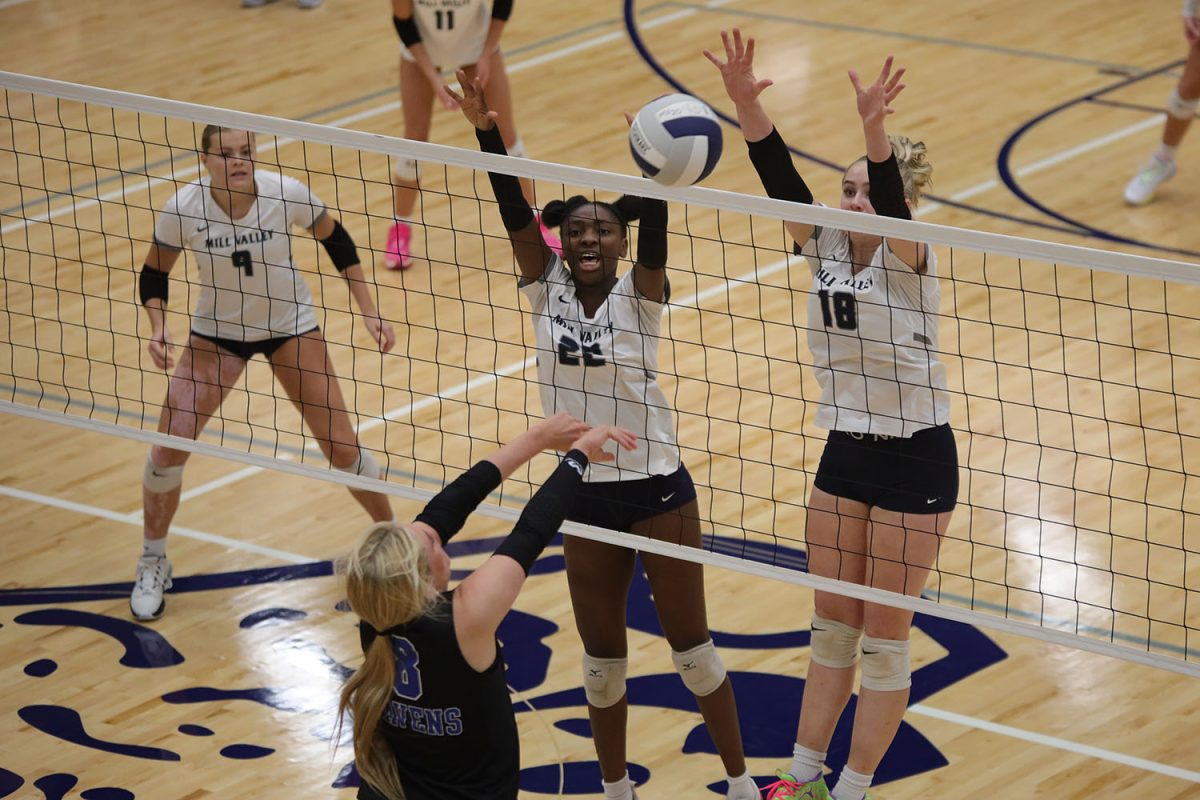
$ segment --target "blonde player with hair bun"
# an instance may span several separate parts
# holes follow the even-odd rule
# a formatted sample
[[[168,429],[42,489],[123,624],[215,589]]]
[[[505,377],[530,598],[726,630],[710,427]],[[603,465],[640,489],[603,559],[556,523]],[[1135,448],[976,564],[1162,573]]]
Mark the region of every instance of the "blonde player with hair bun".
[[[938,358],[939,291],[935,252],[925,243],[788,222],[785,227],[814,272],[808,307],[808,341],[821,394],[815,422],[829,432],[809,500],[805,533],[810,573],[914,596],[922,591],[956,503],[958,483],[955,437],[948,425],[949,399],[945,370]],[[862,800],[901,722],[911,687],[909,640],[913,612],[818,591],[811,628],[811,661],[802,702],[793,761],[768,790],[769,800]],[[866,140],[866,155],[851,164],[842,177],[841,209],[908,219],[932,173],[923,143],[887,135],[884,123],[904,85],[889,56],[875,82],[864,86],[855,71],[849,71]],[[757,98],[772,83],[753,74],[754,41],[734,29],[731,36],[723,30],[724,61],[706,50],[705,56],[718,67],[746,138],[751,159],[769,197],[812,204],[814,198],[793,165],[789,150]],[[849,700],[860,663],[862,677],[849,758],[831,794],[824,780],[824,762],[838,719]]]
[[[461,475],[432,499],[415,521],[404,526],[386,522],[372,526],[346,560],[344,569],[348,602],[361,619],[359,630],[365,663],[344,683],[338,715],[352,717],[355,761],[363,782],[357,796],[365,800],[516,800],[519,780],[519,751],[517,728],[496,631],[513,604],[534,561],[557,532],[589,463],[614,460],[603,448],[611,440],[621,448],[634,449],[637,440],[631,432],[611,426],[589,427],[563,412],[547,418]],[[545,449],[569,451],[527,505],[513,530],[484,564],[450,591],[450,560],[443,547],[463,526],[471,513],[512,471]]]
[[[1185,38],[1188,45],[1188,54],[1183,73],[1172,93],[1167,106],[1167,117],[1158,149],[1126,186],[1123,197],[1130,205],[1143,205],[1151,202],[1160,186],[1175,175],[1177,151],[1200,106],[1200,0],[1184,0],[1182,13]]]

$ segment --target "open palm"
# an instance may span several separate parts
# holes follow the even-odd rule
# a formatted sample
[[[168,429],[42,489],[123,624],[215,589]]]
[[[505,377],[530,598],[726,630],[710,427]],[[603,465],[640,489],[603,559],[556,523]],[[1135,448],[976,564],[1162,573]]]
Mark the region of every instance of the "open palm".
[[[893,56],[888,56],[875,82],[865,87],[861,83],[858,73],[851,69],[848,74],[856,93],[857,109],[865,125],[880,122],[888,115],[894,113],[891,104],[905,87],[900,81],[906,70],[903,66],[892,74]]]

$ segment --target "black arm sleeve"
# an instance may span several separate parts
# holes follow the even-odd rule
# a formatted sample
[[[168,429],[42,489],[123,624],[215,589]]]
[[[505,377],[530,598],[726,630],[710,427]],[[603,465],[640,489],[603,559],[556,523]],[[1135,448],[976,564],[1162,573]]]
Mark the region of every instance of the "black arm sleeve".
[[[770,134],[763,139],[754,142],[746,141],[750,158],[769,197],[792,202],[811,204],[814,198],[810,190],[794,166],[791,155],[777,129],[773,128]]]
[[[490,172],[488,176],[498,203],[502,221],[507,231],[518,231],[528,227],[534,220],[533,212],[523,194],[518,179],[513,176]],[[508,155],[497,125],[488,130],[476,129],[476,135],[482,151],[502,155]]]
[[[139,294],[141,302],[144,306],[152,299],[157,298],[161,300],[164,307],[168,304],[169,284],[168,274],[161,270],[144,264],[139,275]]]
[[[339,221],[335,221],[333,230],[327,238],[320,240],[322,245],[330,257],[338,272],[343,272],[350,267],[358,265],[360,261],[355,244],[352,238]]]
[[[500,485],[502,478],[499,468],[486,459],[476,464],[439,492],[425,507],[415,520],[429,525],[436,531],[444,545],[460,531],[468,517],[485,497]]]
[[[529,501],[512,532],[495,550],[495,554],[508,556],[519,563],[527,575],[533,564],[559,529],[582,480],[583,472],[589,461],[580,450],[571,450],[563,459],[558,467]]]
[[[510,18],[513,7],[513,0],[494,0],[492,7],[491,18],[506,21]]]
[[[905,201],[903,181],[895,155],[891,154],[885,162],[877,162],[867,159],[870,201],[878,215],[902,219],[912,219],[911,212]]]
[[[403,18],[394,15],[393,20],[394,26],[402,42],[406,47],[410,48],[414,45],[421,42],[421,37],[413,17]]]
[[[647,269],[657,270],[665,267],[667,258],[667,228],[668,214],[667,203],[661,200],[644,198],[642,202],[641,216],[639,227],[637,250],[637,262]]]

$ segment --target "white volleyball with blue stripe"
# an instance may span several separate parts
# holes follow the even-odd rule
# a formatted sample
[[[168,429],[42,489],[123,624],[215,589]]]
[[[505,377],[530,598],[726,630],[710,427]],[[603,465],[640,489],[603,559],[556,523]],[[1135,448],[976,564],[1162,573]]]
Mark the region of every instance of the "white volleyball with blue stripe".
[[[691,95],[676,93],[657,98],[644,106],[636,115],[630,129],[630,149],[635,162],[645,175],[664,185],[677,186],[694,184],[708,176],[716,165],[722,150],[723,137],[719,119],[708,105]]]

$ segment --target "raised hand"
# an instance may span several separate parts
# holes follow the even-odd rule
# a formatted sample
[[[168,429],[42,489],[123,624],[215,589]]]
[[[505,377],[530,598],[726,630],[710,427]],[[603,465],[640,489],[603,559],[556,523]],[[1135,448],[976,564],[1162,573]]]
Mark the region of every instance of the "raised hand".
[[[907,85],[899,82],[907,69],[901,67],[892,75],[893,57],[888,55],[875,82],[866,87],[862,86],[858,73],[851,69],[848,74],[856,93],[857,108],[865,126],[881,124],[887,115],[894,113],[891,103]]]
[[[463,94],[460,96],[447,87],[446,91],[457,103],[463,112],[464,116],[479,130],[490,130],[498,117],[498,113],[489,109],[487,105],[482,86],[477,77],[474,81],[469,81],[464,70],[460,69],[456,73]]]
[[[744,43],[740,29],[734,28],[731,35],[726,31],[720,31],[725,53],[725,61],[721,60],[709,50],[705,49],[702,54],[720,70],[727,94],[736,105],[750,105],[756,102],[759,95],[774,82],[768,79],[757,80],[753,72],[753,63],[755,44],[754,38],[747,38]]]
[[[602,449],[609,440],[615,441],[619,446],[629,450],[635,449],[637,440],[635,434],[625,429],[610,425],[601,425],[590,429],[571,444],[571,449],[578,449],[588,456],[590,462],[606,462],[615,460],[615,454],[607,452]]]

